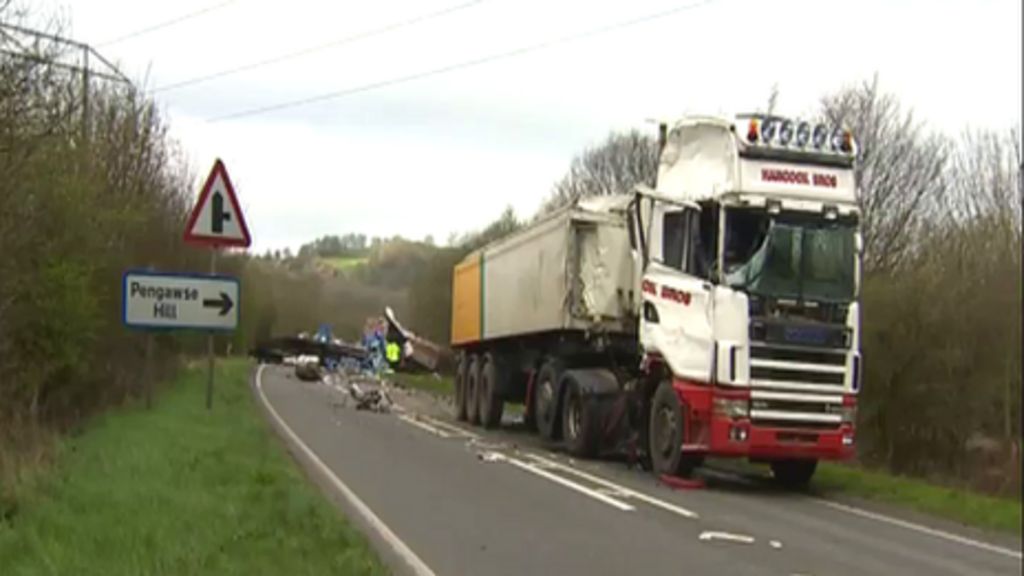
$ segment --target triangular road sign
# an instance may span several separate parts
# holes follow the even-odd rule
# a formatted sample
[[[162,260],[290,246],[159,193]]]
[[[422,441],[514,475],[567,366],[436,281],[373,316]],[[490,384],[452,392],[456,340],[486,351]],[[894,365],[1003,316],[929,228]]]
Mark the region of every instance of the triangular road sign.
[[[192,211],[186,224],[184,240],[188,243],[205,245],[247,247],[251,245],[251,238],[241,209],[226,170],[222,161],[218,158],[202,189],[196,204]]]

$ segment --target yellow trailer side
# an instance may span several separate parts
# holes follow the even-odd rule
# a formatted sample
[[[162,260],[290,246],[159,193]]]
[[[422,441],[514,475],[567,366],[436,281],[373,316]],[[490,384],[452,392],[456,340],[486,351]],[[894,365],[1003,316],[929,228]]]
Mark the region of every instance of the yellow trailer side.
[[[460,345],[480,341],[482,336],[481,330],[482,310],[482,258],[481,253],[477,253],[457,264],[453,272],[452,315],[451,337],[453,345]]]

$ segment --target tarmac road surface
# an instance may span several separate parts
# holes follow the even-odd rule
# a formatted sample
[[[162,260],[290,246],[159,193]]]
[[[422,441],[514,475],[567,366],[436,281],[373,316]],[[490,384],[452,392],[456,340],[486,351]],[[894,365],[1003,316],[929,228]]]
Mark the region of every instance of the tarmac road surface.
[[[343,393],[332,385],[298,381],[286,367],[260,366],[253,377],[257,398],[297,459],[367,534],[396,573],[476,576],[540,574],[594,576],[633,574],[647,576],[693,574],[811,576],[1022,574],[1020,543],[1015,537],[986,534],[918,518],[897,517],[855,505],[782,492],[742,477],[713,473],[705,490],[668,490],[648,474],[615,462],[575,462],[515,433],[470,428],[398,398],[401,408],[391,413],[364,412],[342,404]]]

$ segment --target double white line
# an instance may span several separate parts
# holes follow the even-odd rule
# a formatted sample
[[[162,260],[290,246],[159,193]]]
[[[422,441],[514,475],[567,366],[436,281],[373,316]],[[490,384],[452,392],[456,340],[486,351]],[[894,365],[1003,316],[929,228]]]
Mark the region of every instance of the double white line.
[[[587,496],[619,510],[627,512],[635,511],[637,507],[623,500],[633,500],[642,502],[688,519],[696,519],[700,516],[695,512],[626,487],[576,468],[530,452],[520,452],[525,460],[502,452],[490,451],[484,455],[490,460],[505,462],[517,468]],[[415,417],[403,415],[399,417],[405,422],[443,438],[459,437],[477,440],[481,436],[462,428],[428,416]],[[566,474],[600,487],[593,488],[567,478]]]

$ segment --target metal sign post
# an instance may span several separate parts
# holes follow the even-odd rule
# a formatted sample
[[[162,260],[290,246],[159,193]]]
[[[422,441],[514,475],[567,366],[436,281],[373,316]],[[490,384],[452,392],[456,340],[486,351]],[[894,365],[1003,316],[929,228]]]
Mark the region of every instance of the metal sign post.
[[[210,331],[207,337],[208,369],[208,377],[206,393],[206,407],[208,410],[212,409],[215,366],[215,349],[214,332]],[[210,275],[216,274],[216,267],[217,249],[214,245],[211,250],[210,269]]]

